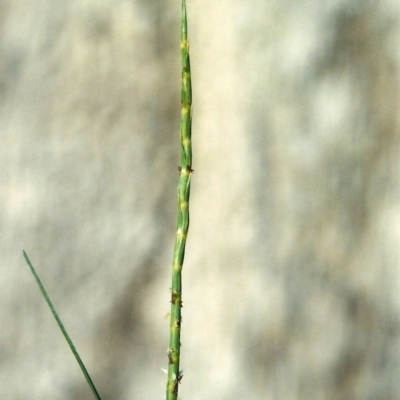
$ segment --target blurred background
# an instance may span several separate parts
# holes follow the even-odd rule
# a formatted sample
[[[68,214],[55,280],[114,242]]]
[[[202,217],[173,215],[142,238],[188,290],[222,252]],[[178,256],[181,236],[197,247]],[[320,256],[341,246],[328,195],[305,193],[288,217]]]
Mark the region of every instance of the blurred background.
[[[400,2],[392,0],[314,0],[189,0],[188,11],[194,97],[191,220],[184,270],[182,357],[183,378],[180,393],[181,399],[318,400],[400,399],[400,95]],[[0,263],[0,398],[8,400],[88,400],[93,398],[23,259],[22,248],[27,251],[88,368],[104,400],[163,399],[165,394],[169,326],[170,274],[177,212],[176,189],[178,183],[180,94],[179,0],[0,0]]]

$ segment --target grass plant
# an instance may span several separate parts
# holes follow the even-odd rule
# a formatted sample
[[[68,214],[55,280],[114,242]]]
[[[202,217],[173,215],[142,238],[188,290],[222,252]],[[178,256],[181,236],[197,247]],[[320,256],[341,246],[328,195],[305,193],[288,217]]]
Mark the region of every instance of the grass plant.
[[[173,254],[171,296],[170,329],[170,338],[168,350],[168,360],[166,400],[178,400],[178,391],[183,375],[180,369],[180,342],[182,318],[181,314],[182,302],[182,270],[184,259],[186,243],[189,226],[189,207],[191,176],[193,172],[192,163],[191,131],[192,113],[191,109],[192,97],[190,61],[187,34],[187,22],[186,1],[182,0],[181,9],[181,22],[180,26],[182,74],[181,81],[181,108],[180,131],[180,156],[178,192],[178,208],[177,229]],[[23,250],[23,255],[38,285],[40,290],[71,350],[77,361],[88,384],[96,400],[102,400],[84,364],[67,332],[27,254]]]
[[[181,313],[182,303],[182,270],[184,259],[186,243],[189,225],[189,207],[191,176],[193,172],[192,165],[191,129],[192,115],[191,107],[192,99],[191,76],[190,64],[189,47],[187,36],[187,16],[185,0],[182,0],[181,19],[181,59],[182,67],[181,90],[181,111],[180,134],[180,157],[178,193],[178,212],[177,227],[173,257],[172,270],[171,304],[170,323],[170,341],[168,351],[168,376],[166,396],[167,400],[177,400],[179,385],[183,376],[180,370],[180,342],[182,319]]]

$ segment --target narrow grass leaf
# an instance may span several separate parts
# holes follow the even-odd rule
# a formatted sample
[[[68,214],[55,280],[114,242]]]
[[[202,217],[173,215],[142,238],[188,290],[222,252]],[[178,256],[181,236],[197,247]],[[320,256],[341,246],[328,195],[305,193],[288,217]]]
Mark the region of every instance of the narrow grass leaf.
[[[84,364],[67,332],[52,303],[43,285],[32,264],[28,256],[24,250],[23,255],[38,285],[40,290],[52,313],[57,323],[69,346],[77,361],[94,396],[96,400],[101,400],[100,396]]]

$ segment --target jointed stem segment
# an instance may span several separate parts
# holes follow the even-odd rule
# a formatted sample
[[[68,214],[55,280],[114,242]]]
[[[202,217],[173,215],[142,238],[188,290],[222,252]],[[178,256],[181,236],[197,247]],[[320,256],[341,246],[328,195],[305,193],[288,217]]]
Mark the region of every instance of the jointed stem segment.
[[[172,272],[171,303],[170,336],[170,345],[168,349],[168,373],[167,392],[166,396],[167,400],[177,400],[178,394],[178,388],[183,376],[179,370],[180,358],[180,348],[182,293],[182,279],[181,274],[184,258],[186,242],[189,225],[189,213],[190,181],[192,172],[191,123],[192,116],[191,109],[192,98],[189,47],[187,37],[187,24],[186,5],[185,0],[182,0],[181,21],[181,47],[182,69],[181,104],[180,139],[181,146],[180,165],[178,169],[180,173],[178,189],[178,212],[177,231],[173,257]]]

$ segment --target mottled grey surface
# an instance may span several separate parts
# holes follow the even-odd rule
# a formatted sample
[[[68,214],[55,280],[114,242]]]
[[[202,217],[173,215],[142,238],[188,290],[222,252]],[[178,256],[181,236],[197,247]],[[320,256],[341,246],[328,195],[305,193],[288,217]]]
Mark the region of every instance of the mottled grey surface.
[[[399,1],[289,0],[190,0],[188,7],[194,93],[192,211],[184,275],[184,289],[182,366],[184,374],[180,391],[181,399],[353,400],[400,399],[400,111],[400,5]],[[0,398],[8,400],[84,400],[93,398],[24,262],[21,249],[27,250],[105,400],[163,399],[167,361],[170,270],[175,227],[179,112],[179,1],[130,0],[0,0],[0,263]]]

